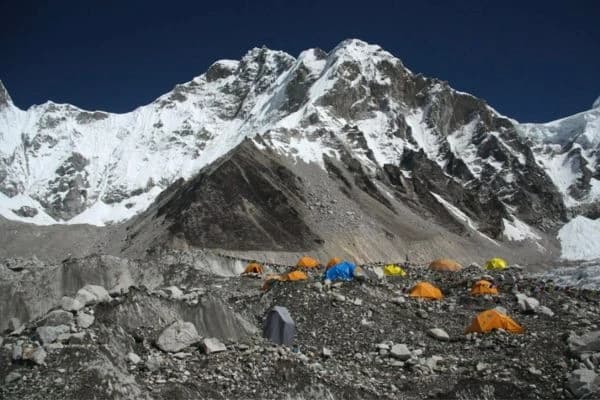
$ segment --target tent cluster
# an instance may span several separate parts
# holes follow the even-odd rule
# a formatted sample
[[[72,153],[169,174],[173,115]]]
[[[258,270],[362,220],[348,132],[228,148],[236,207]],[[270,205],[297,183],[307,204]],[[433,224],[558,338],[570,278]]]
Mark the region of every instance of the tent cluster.
[[[280,307],[274,307],[268,314],[263,329],[264,336],[279,344],[291,346],[295,333],[295,324],[286,308]],[[464,333],[488,333],[495,329],[502,329],[507,332],[514,333],[523,333],[524,329],[518,323],[502,312],[496,309],[491,309],[480,312],[466,329]],[[307,280],[308,276],[305,271],[317,269],[322,265],[316,260],[310,257],[304,256],[299,259],[295,267],[283,274],[268,274],[262,290],[268,290],[275,282],[281,282]],[[353,263],[334,257],[326,264],[323,279],[331,281],[349,281],[361,276],[365,276],[364,271]],[[443,291],[430,282],[419,281],[409,290],[409,296],[413,298],[430,300],[434,301],[444,299]],[[474,296],[489,295],[499,295],[498,289],[490,280],[481,279],[474,283],[470,290],[470,294]],[[458,263],[449,259],[438,259],[430,262],[429,269],[440,272],[453,272],[460,271],[463,267]],[[402,267],[396,264],[388,264],[383,267],[383,275],[388,276],[397,276],[404,277],[408,274]],[[486,262],[484,268],[490,270],[501,270],[508,267],[508,263],[500,258],[492,258]],[[260,264],[253,262],[246,267],[243,274],[264,274],[264,269]]]

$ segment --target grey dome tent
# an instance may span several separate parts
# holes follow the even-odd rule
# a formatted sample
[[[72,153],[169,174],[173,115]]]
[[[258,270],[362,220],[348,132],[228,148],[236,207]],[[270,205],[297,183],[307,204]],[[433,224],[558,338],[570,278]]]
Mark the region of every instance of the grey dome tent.
[[[291,346],[296,332],[295,323],[291,317],[287,308],[279,306],[274,306],[268,313],[263,328],[263,336],[278,344],[282,344],[287,346]]]

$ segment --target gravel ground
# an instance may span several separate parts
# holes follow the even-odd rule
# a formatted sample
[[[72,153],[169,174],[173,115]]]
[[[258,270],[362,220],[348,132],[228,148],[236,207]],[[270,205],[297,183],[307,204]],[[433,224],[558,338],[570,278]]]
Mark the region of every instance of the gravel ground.
[[[500,289],[500,296],[474,298],[467,293],[473,281],[488,273],[471,267],[458,273],[438,273],[414,266],[405,278],[391,277],[375,282],[344,282],[325,289],[315,273],[308,282],[279,283],[266,293],[260,292],[261,280],[241,277],[219,278],[209,275],[195,276],[194,287],[182,287],[183,297],[173,298],[168,290],[131,289],[129,293],[116,296],[108,303],[87,306],[83,311],[95,315],[95,323],[85,329],[71,323],[71,333],[44,347],[48,353],[42,366],[28,360],[13,360],[14,345],[19,341],[37,348],[36,321],[29,322],[21,334],[3,336],[0,352],[0,398],[14,399],[69,398],[169,398],[184,399],[207,398],[312,398],[398,399],[427,398],[486,399],[529,398],[540,399],[573,397],[566,379],[573,370],[583,368],[598,371],[600,356],[583,359],[569,351],[567,336],[599,330],[600,300],[598,292],[576,289],[564,290],[513,269],[491,275]],[[207,355],[198,343],[174,354],[160,351],[154,343],[163,328],[176,319],[193,320],[201,337],[216,336],[226,344],[227,351]],[[273,345],[261,337],[261,325],[267,311],[274,305],[287,306],[296,324],[296,337],[292,348]],[[494,333],[465,335],[464,330],[479,311],[503,306],[509,315],[525,328],[525,334]],[[408,289],[419,280],[431,281],[443,290],[445,297],[440,301],[420,301],[407,296]],[[515,295],[517,291],[533,297],[556,314],[552,317],[538,312],[522,312]],[[392,345],[404,344],[410,352],[409,359],[391,357]],[[449,334],[449,340],[440,341],[427,333],[431,328],[441,328]],[[199,306],[216,297],[225,305],[209,312]],[[142,360],[136,364],[127,360],[131,351]]]

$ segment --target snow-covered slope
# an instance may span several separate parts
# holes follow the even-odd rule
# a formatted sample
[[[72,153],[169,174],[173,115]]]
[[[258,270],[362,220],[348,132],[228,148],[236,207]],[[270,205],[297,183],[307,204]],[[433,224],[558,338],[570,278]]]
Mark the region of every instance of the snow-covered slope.
[[[600,200],[600,170],[598,149],[600,148],[600,98],[594,104],[592,109],[575,115],[544,124],[521,124],[520,128],[524,135],[530,139],[537,160],[545,169],[563,195],[567,207],[575,207],[593,203]]]
[[[102,224],[126,219],[145,209],[161,190],[181,177],[187,178],[241,143],[244,138],[251,137],[260,149],[271,149],[291,159],[316,164],[335,176],[335,160],[345,165],[368,194],[385,204],[385,196],[372,188],[365,177],[376,179],[385,192],[424,212],[446,213],[448,218],[467,229],[475,229],[493,240],[540,240],[543,232],[552,232],[566,221],[565,206],[559,188],[570,205],[575,197],[568,190],[574,177],[559,175],[553,163],[561,163],[558,157],[545,158],[545,150],[532,152],[522,135],[537,140],[538,146],[550,146],[544,138],[557,136],[549,125],[520,125],[496,112],[482,100],[450,88],[446,82],[416,74],[406,68],[401,61],[378,46],[348,39],[328,53],[318,49],[308,49],[295,58],[283,52],[254,48],[239,61],[225,60],[215,62],[208,71],[148,104],[126,114],[84,111],[72,105],[49,102],[23,111],[14,106],[4,87],[0,85],[0,211],[4,217],[39,223],[81,223]],[[597,109],[557,125],[585,127],[577,145],[596,146]]]

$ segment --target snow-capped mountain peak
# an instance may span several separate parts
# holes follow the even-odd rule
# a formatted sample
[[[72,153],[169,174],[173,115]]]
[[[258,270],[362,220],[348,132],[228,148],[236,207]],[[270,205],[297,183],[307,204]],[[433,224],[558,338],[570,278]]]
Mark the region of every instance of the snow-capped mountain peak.
[[[592,106],[592,108],[600,108],[600,95],[595,101]]]
[[[267,147],[293,160],[316,164],[325,169],[333,168],[330,159],[336,159],[354,173],[376,178],[386,191],[401,196],[417,196],[426,207],[441,210],[477,229],[494,238],[513,237],[511,227],[532,225],[544,231],[564,219],[564,201],[519,132],[532,139],[536,127],[522,126],[498,114],[481,99],[452,89],[446,82],[411,73],[400,60],[380,47],[355,39],[345,40],[328,53],[316,48],[303,51],[298,57],[263,47],[250,49],[240,60],[218,60],[203,74],[179,85],[149,104],[123,114],[83,110],[67,104],[46,103],[24,111],[13,106],[0,109],[0,213],[8,218],[44,224],[57,222],[102,224],[125,219],[146,208],[163,189],[179,178],[188,178],[250,137],[262,149]],[[368,185],[364,189],[384,204],[386,195]],[[554,184],[564,191],[563,184],[555,180]],[[530,237],[540,237],[532,229]]]
[[[1,79],[0,81],[0,109],[1,109],[5,107],[12,106],[13,104],[12,100],[9,94],[2,81]]]

